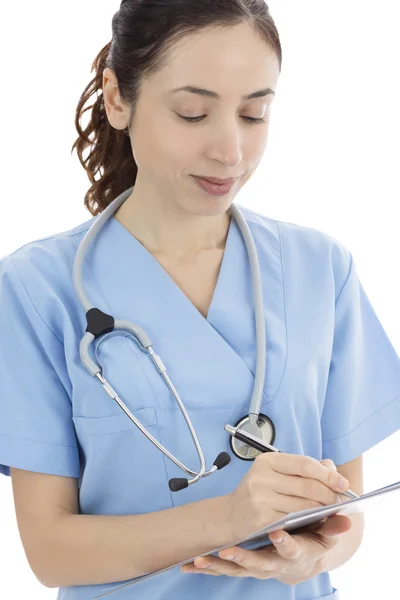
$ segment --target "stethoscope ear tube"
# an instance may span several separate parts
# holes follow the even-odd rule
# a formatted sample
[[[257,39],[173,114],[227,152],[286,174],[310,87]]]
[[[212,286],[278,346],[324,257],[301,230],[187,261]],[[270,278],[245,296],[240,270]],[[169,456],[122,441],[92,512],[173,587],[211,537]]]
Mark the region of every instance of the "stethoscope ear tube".
[[[97,309],[95,313],[92,313],[92,322],[88,326],[87,331],[81,341],[80,348],[80,355],[83,363],[92,375],[96,376],[109,396],[118,403],[121,408],[149,440],[179,467],[189,474],[194,476],[193,480],[182,479],[178,482],[169,483],[171,491],[177,491],[195,482],[203,476],[207,476],[229,464],[231,457],[226,453],[221,453],[214,462],[214,466],[209,471],[205,472],[205,461],[203,453],[189,416],[175,388],[166,371],[166,367],[159,356],[155,354],[152,348],[150,339],[142,328],[125,320],[115,320],[113,328],[110,327],[110,316]],[[95,338],[112,332],[112,329],[117,330],[129,331],[134,337],[135,341],[139,338],[141,348],[149,354],[158,371],[163,377],[169,388],[176,398],[192,434],[200,457],[201,467],[199,472],[193,471],[184,465],[150,434],[124,403],[110,384],[102,374],[102,368],[92,360],[89,354],[89,345]],[[93,314],[96,316],[96,326],[93,328]],[[100,325],[102,320],[106,325],[102,331]],[[106,338],[103,337],[99,344]]]

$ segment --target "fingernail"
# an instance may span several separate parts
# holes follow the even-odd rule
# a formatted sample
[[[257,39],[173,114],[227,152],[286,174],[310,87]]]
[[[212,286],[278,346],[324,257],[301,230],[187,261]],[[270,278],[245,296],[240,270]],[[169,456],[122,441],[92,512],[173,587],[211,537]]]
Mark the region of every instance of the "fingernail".
[[[223,557],[225,560],[232,560],[235,558],[231,555],[230,555]]]
[[[275,543],[279,544],[283,542],[283,537],[280,537],[275,539],[274,538],[273,543]]]
[[[339,481],[339,487],[344,490],[345,489],[347,489],[349,485],[349,481],[348,483],[347,480],[343,478],[342,477]]]

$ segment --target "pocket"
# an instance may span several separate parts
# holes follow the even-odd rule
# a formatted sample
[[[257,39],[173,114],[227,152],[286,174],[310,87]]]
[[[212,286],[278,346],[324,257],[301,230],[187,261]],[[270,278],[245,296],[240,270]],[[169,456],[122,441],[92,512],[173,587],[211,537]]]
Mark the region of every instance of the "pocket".
[[[108,416],[96,417],[73,416],[73,420],[79,444],[81,466],[80,489],[80,508],[82,513],[91,514],[141,514],[171,508],[173,504],[169,487],[164,455],[139,429],[120,408],[120,413]],[[155,409],[151,407],[131,411],[139,421],[158,442],[160,441]]]
[[[77,433],[79,432],[91,435],[106,435],[126,431],[131,429],[143,435],[144,435],[130,418],[120,408],[120,413],[102,417],[92,417],[74,416],[73,419]],[[136,410],[134,415],[141,423],[145,427],[150,427],[156,424],[156,416],[154,408],[150,407]]]

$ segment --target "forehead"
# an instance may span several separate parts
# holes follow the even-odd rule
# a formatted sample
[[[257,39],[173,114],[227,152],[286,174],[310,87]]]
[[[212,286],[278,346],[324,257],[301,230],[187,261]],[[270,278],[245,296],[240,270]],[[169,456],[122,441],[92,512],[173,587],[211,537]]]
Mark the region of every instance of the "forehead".
[[[249,94],[262,88],[268,87],[274,90],[279,76],[279,62],[275,52],[266,40],[251,26],[246,23],[228,28],[209,28],[185,36],[174,44],[168,52],[168,62],[156,75],[154,84],[168,90],[190,84],[216,91],[220,90],[223,96],[223,89],[240,92],[240,99],[246,92]],[[183,97],[188,96],[186,92],[179,92],[175,97]]]

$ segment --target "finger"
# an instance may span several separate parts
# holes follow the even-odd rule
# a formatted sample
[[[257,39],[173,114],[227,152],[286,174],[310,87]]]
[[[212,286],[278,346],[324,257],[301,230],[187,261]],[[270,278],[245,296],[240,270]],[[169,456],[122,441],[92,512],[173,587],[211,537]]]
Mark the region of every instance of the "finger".
[[[304,529],[300,532],[316,532],[320,531],[326,521],[327,521],[328,517],[325,517],[325,518],[317,522],[310,525],[304,527]]]
[[[298,542],[299,538],[289,535],[287,532],[282,531],[278,532],[275,532],[269,536],[270,539],[276,548],[279,555],[283,558],[294,561],[299,561],[303,558],[304,552],[302,545]]]
[[[276,494],[279,494],[279,498],[275,500],[275,506],[279,506],[281,511],[292,512],[314,508],[318,508],[337,503],[338,492],[336,492],[319,481],[314,479],[297,476],[289,477],[277,474],[276,479],[272,479],[273,489]]]
[[[213,556],[209,556],[207,557],[200,557],[195,559],[194,563],[197,568],[196,572],[199,570],[203,571],[205,569],[208,571],[212,571],[219,574],[224,574],[230,576],[239,576],[244,575],[244,572],[248,570],[239,565],[233,561],[224,560],[220,558]],[[247,571],[246,576],[249,575]]]
[[[333,470],[337,472],[337,468],[333,460],[329,459],[324,459],[320,461],[320,463]],[[340,503],[342,502],[341,498],[339,494],[336,494],[336,503]]]
[[[225,560],[229,560],[229,558],[234,561],[238,558],[244,557],[242,555],[248,554],[249,557],[255,554],[255,552],[262,553],[264,557],[269,557],[269,555],[276,556],[276,551],[273,545],[269,544],[260,548],[256,550],[250,550],[244,549],[238,546],[233,546],[219,551],[218,555],[221,559]]]
[[[273,472],[270,476],[270,482],[275,492],[287,497],[285,506],[281,503],[285,501],[285,498],[279,498],[279,504],[280,510],[291,512],[335,504],[338,502],[338,497],[339,489],[333,490],[331,486],[325,484],[315,478],[303,476],[288,476]],[[330,476],[339,477],[338,473],[331,468],[318,463],[319,466],[327,472]],[[297,502],[291,509],[287,510],[287,502]],[[293,501],[294,497],[302,499],[303,505],[298,506],[299,500]]]
[[[181,572],[184,573],[203,574],[217,576],[222,575],[222,573],[219,573],[214,571],[210,569],[201,569],[194,567],[190,569],[186,565],[181,567]]]
[[[269,571],[273,572],[278,571],[281,564],[282,559],[279,558],[273,546],[268,546],[270,547],[257,550],[248,550],[236,547],[232,550],[228,552],[224,551],[220,551],[220,556],[227,561],[232,561],[244,568],[245,572],[245,576],[249,576],[249,571],[256,572],[265,572]]]
[[[278,453],[262,453],[255,460],[265,460],[269,460],[269,464],[273,470],[279,473],[289,475],[296,475],[307,478],[316,479],[335,491],[342,492],[349,488],[349,482],[338,473],[322,464],[316,459],[312,457],[292,454]],[[339,485],[340,479],[344,479],[344,488]]]
[[[333,460],[329,459],[324,459],[320,461],[320,463],[329,468],[337,472],[337,468]],[[342,502],[341,497],[339,494],[336,494],[336,498],[335,503],[340,503]]]
[[[214,571],[208,568],[209,562],[205,559],[209,557],[200,557],[196,558],[194,562],[193,561],[182,566],[180,571],[183,573],[205,573],[209,571]]]
[[[271,503],[273,502],[275,506],[279,506],[285,517],[290,513],[298,512],[305,510],[322,508],[333,502],[336,494],[317,481],[298,478],[298,481],[283,478],[280,483],[275,483],[275,490],[270,492]]]
[[[327,519],[318,531],[318,534],[328,537],[331,537],[343,534],[350,530],[352,526],[352,522],[351,519],[344,515],[333,515]]]
[[[335,471],[337,471],[337,468],[334,462],[330,459],[324,459],[320,461],[320,463],[329,468]]]

